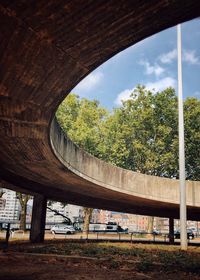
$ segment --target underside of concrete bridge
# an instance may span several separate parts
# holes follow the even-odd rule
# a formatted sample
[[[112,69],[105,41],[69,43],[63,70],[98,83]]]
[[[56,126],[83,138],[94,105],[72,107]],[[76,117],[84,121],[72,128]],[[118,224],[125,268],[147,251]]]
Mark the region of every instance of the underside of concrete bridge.
[[[200,16],[200,1],[161,0],[157,1],[104,0],[100,1],[88,0],[63,0],[15,1],[1,0],[0,5],[0,121],[0,176],[2,185],[24,192],[41,195],[47,198],[85,206],[140,214],[179,218],[178,204],[179,198],[177,181],[143,175],[120,169],[104,163],[79,150],[62,132],[54,118],[57,107],[76,84],[97,67],[117,53],[147,37],[177,24]],[[187,186],[188,198],[188,218],[196,220],[200,213],[200,182],[189,182]]]

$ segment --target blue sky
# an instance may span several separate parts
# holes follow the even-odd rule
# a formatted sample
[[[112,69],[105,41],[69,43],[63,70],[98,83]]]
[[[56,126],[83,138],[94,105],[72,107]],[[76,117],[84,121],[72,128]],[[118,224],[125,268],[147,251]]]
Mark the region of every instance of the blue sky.
[[[171,86],[177,89],[177,42],[176,27],[174,27],[154,35],[121,52],[100,66],[77,85],[72,91],[81,97],[85,97],[89,99],[96,99],[100,101],[101,105],[109,109],[119,106],[122,99],[126,100],[137,84],[145,85],[149,89],[154,89],[158,91],[162,90],[169,86]],[[181,25],[182,29],[182,49],[183,93],[184,98],[191,95],[200,99],[200,19],[187,22]]]

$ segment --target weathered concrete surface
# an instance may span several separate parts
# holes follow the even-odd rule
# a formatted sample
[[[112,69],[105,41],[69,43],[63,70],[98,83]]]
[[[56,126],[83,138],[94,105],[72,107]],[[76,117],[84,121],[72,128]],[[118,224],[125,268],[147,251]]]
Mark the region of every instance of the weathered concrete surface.
[[[137,42],[157,32],[183,21],[191,19],[200,15],[200,1],[168,1],[164,0],[156,1],[97,0],[59,1],[50,0],[30,1],[12,1],[2,0],[0,4],[0,116],[0,177],[14,188],[42,194],[50,198],[88,206],[144,214],[178,217],[178,211],[177,203],[178,193],[177,186],[173,198],[168,191],[161,190],[156,196],[152,194],[160,184],[158,178],[152,178],[150,187],[142,180],[149,180],[143,175],[137,175],[137,185],[141,184],[140,194],[136,191],[135,187],[128,188],[129,181],[122,183],[120,174],[113,173],[107,177],[110,187],[99,183],[102,179],[102,175],[98,168],[98,176],[94,179],[94,170],[85,170],[86,163],[82,157],[82,169],[76,168],[86,174],[90,174],[92,180],[80,177],[63,164],[55,155],[50,143],[50,124],[58,105],[69,92],[81,79],[98,66],[116,53]],[[199,198],[197,193],[198,183],[191,183],[189,190],[189,204],[188,213],[190,218],[197,218],[199,214]],[[119,181],[123,189],[116,188],[114,183]],[[177,184],[174,180],[167,189],[173,188]],[[131,177],[135,181],[136,174]],[[61,147],[58,141],[57,148]],[[143,190],[146,195],[141,195]]]
[[[65,135],[56,120],[54,119],[51,126],[50,135],[51,143],[54,153],[67,169],[71,171],[78,176],[88,181],[88,186],[92,183],[96,185],[101,186],[106,195],[106,190],[114,191],[112,194],[114,199],[120,195],[122,200],[122,195],[126,195],[127,204],[130,197],[133,205],[142,206],[143,208],[147,207],[150,211],[150,207],[158,207],[159,211],[156,215],[162,215],[161,211],[167,212],[163,208],[167,209],[169,216],[173,217],[177,212],[179,201],[179,180],[173,180],[156,176],[152,176],[134,172],[117,167],[100,160],[80,149]],[[187,181],[186,187],[187,191],[187,205],[197,211],[200,206],[200,182],[194,181]]]

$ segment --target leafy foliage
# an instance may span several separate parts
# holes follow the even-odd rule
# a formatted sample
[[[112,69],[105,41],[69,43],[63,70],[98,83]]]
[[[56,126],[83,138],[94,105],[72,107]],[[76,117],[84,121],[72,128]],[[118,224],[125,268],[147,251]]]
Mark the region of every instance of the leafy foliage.
[[[185,101],[184,106],[185,128],[185,133],[186,155],[186,166],[187,178],[193,180],[200,180],[200,100],[196,98],[187,98]]]
[[[63,129],[68,135],[79,147],[83,148],[90,153],[96,156],[99,156],[98,146],[102,140],[101,135],[101,131],[104,120],[107,115],[107,111],[103,108],[99,106],[99,102],[95,100],[94,101],[90,101],[86,99],[80,99],[77,95],[71,94],[63,101],[58,110],[56,115],[58,120],[60,124]]]
[[[122,102],[122,106],[110,112],[100,106],[98,100],[90,101],[86,99],[80,99],[77,95],[71,94],[64,101],[60,106],[57,112],[57,117],[61,126],[71,139],[82,148],[97,157],[120,167],[147,174],[172,178],[178,178],[178,107],[176,94],[172,87],[160,92],[153,92],[146,89],[145,87],[138,85],[133,92],[128,100]],[[185,129],[186,159],[186,171],[187,179],[200,180],[200,101],[196,98],[187,98],[184,103]]]

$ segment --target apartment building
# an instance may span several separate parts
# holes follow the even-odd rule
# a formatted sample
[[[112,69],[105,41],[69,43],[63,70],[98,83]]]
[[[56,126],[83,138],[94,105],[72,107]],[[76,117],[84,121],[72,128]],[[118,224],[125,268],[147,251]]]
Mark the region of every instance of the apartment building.
[[[3,189],[4,193],[2,197],[4,205],[4,207],[1,207],[0,210],[0,221],[2,222],[6,221],[5,222],[17,221],[19,220],[20,208],[20,204],[18,198],[17,200],[16,192],[7,189]]]

